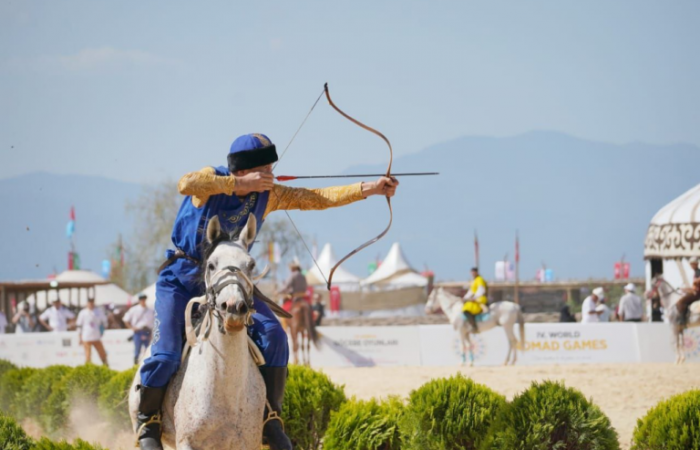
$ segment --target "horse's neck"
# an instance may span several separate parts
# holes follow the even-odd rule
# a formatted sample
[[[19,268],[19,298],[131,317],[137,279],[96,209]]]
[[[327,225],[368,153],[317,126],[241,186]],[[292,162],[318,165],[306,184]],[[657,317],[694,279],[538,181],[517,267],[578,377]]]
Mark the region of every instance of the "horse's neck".
[[[250,356],[249,352],[247,335],[245,330],[240,331],[232,335],[223,334],[215,327],[212,331],[208,341],[199,345],[210,346],[201,353],[202,359],[198,363],[197,371],[202,373],[206,379],[210,380],[215,379],[222,379],[223,385],[232,386],[238,384],[230,382],[233,380],[246,380],[249,375],[250,366],[249,361]],[[198,353],[200,348],[194,348],[193,352]],[[238,387],[243,388],[243,382]]]
[[[461,320],[461,302],[458,298],[454,298],[450,296],[443,293],[438,293],[438,299],[440,304],[443,311],[447,316],[451,323],[453,323],[457,320]]]

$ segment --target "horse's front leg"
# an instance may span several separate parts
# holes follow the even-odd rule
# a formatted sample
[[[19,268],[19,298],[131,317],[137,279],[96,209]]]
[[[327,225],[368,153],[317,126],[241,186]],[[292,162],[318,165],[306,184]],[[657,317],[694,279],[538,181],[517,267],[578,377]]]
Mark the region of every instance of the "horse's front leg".
[[[469,333],[467,333],[466,336],[466,340],[468,345],[469,355],[469,366],[472,367],[474,366],[474,362],[473,345],[471,341],[471,338]]]

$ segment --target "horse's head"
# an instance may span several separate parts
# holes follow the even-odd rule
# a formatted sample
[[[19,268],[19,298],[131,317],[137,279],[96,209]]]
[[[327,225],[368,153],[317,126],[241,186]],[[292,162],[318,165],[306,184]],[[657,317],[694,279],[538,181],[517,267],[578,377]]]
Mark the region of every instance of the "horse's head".
[[[438,291],[443,288],[434,288],[428,297],[427,301],[425,305],[425,314],[433,314],[442,311],[440,303],[438,299]]]
[[[255,261],[249,253],[248,249],[255,239],[257,228],[256,217],[251,214],[248,218],[247,224],[240,233],[229,235],[222,231],[218,216],[211,218],[207,227],[206,237],[207,247],[204,254],[205,265],[203,273],[206,290],[207,302],[210,308],[217,312],[219,317],[223,317],[223,328],[228,333],[241,331],[248,322],[253,311],[253,296],[254,286],[251,274],[255,267]]]
[[[651,289],[652,294],[657,293],[661,301],[661,303],[664,308],[668,308],[675,303],[682,294],[678,289],[673,287],[669,282],[664,279],[663,275],[659,274],[652,278]]]

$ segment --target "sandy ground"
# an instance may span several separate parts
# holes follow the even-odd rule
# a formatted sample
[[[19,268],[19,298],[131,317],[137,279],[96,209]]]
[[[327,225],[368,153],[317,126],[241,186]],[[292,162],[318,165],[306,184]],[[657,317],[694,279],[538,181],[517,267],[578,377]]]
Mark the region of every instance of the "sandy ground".
[[[637,420],[659,401],[692,388],[700,388],[700,364],[677,366],[670,364],[598,364],[588,365],[490,367],[463,368],[451,367],[329,368],[322,369],[335,383],[344,384],[347,395],[364,399],[394,395],[405,397],[414,389],[433,378],[449,376],[460,372],[477,382],[487,386],[511,399],[514,395],[526,389],[533,380],[563,380],[567,386],[579,389],[606,413],[619,434],[622,448],[627,450]]]

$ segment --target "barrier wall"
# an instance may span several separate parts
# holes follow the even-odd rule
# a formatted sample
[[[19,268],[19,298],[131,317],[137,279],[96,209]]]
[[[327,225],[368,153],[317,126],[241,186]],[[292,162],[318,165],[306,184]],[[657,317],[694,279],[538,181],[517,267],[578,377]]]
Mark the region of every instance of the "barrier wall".
[[[518,352],[518,364],[528,365],[596,363],[674,362],[673,337],[669,325],[657,323],[630,324],[626,323],[594,324],[554,324],[526,324],[526,352]],[[392,366],[445,366],[461,364],[461,351],[458,337],[450,325],[426,325],[420,326],[352,327],[320,327],[321,347],[317,350],[312,347],[311,360],[315,367]],[[78,345],[76,332],[0,335],[0,357],[22,366],[43,367],[55,364],[78,365],[84,362],[83,347]],[[473,338],[475,366],[499,365],[504,362],[507,351],[507,342],[503,328],[496,328]],[[131,367],[133,360],[133,344],[126,339],[132,334],[129,330],[108,330],[103,339],[111,366],[119,371]],[[700,362],[700,329],[691,329],[684,334],[687,362]],[[99,365],[99,358],[93,350],[93,361]]]

